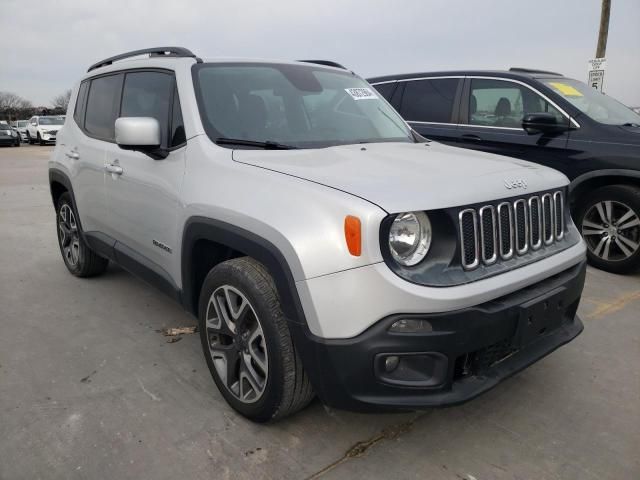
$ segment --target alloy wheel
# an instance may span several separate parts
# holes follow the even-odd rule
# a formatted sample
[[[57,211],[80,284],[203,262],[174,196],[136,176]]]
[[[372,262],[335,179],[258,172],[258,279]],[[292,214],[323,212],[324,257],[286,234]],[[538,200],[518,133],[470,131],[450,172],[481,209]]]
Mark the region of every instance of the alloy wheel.
[[[76,266],[79,260],[80,242],[79,233],[76,220],[73,212],[69,205],[69,204],[64,203],[60,209],[59,213],[58,224],[59,240],[65,259],[69,265]]]
[[[266,387],[269,364],[264,333],[259,318],[246,296],[236,288],[229,285],[224,285],[217,288],[212,294],[209,300],[205,316],[209,352],[219,378],[229,392],[239,400],[245,403],[254,403],[262,397]]]
[[[582,234],[590,251],[595,255],[605,261],[620,261],[628,259],[637,252],[640,247],[640,219],[637,212],[624,203],[610,200],[606,200],[594,204],[584,215],[581,227]]]

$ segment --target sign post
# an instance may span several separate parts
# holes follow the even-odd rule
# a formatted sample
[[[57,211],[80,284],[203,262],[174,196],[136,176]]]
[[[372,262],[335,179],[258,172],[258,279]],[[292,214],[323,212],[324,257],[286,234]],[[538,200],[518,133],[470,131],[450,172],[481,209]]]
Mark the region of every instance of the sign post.
[[[588,82],[590,86],[601,92],[603,91],[603,85],[606,62],[606,58],[597,58],[589,60],[588,78]]]

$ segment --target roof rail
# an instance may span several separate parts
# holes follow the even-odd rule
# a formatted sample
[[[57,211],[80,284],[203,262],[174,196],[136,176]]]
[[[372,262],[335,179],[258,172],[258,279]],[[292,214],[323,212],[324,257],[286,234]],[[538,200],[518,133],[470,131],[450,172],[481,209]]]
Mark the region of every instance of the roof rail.
[[[181,47],[154,47],[152,48],[142,49],[128,52],[107,58],[90,66],[87,72],[91,71],[98,68],[109,65],[116,61],[136,56],[147,54],[150,56],[184,57],[194,58],[200,63],[203,61],[199,58],[188,49]]]
[[[561,76],[564,76],[560,73],[549,71],[534,69],[515,67],[513,67],[508,70],[514,72],[528,73],[539,74],[549,74]]]
[[[328,60],[297,60],[300,62],[316,64],[333,67],[338,68],[345,70],[347,70],[347,68],[340,64],[336,62]]]

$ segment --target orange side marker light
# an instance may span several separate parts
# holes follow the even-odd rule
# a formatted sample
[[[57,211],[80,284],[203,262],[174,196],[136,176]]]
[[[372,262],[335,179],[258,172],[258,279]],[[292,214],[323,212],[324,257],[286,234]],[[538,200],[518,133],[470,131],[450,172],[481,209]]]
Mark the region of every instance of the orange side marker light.
[[[348,249],[351,255],[360,257],[362,248],[361,241],[361,223],[359,218],[354,216],[348,215],[345,219],[344,223],[345,237]]]

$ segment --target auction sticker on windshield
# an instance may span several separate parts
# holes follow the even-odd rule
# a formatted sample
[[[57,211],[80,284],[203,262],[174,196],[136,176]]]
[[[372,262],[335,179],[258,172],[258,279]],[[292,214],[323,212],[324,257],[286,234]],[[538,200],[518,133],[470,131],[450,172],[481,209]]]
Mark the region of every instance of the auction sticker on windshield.
[[[360,88],[346,88],[345,91],[355,100],[376,99],[378,98],[373,92],[370,88],[358,87]]]
[[[549,82],[549,84],[561,93],[566,96],[576,96],[580,97],[584,95],[574,87],[560,82]]]

